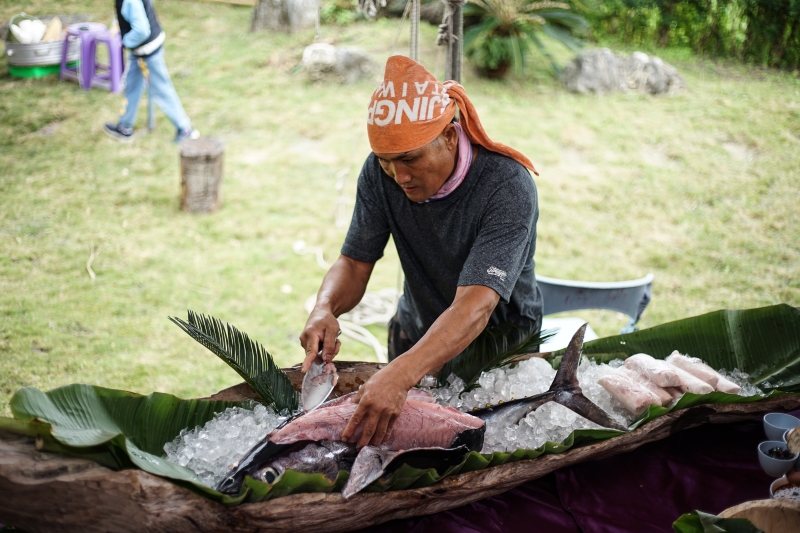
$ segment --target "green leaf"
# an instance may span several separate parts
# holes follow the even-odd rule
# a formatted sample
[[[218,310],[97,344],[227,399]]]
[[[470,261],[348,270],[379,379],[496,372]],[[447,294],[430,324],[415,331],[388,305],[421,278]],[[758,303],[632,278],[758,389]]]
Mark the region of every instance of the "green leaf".
[[[240,331],[236,328],[213,317],[195,313],[191,309],[188,313],[188,323],[178,318],[169,317],[171,321],[177,325],[185,332],[220,358],[232,368],[259,394],[266,404],[273,406],[275,410],[279,412],[285,409],[293,412],[299,409],[299,396],[288,377],[275,363],[272,357],[262,345],[250,339],[248,335]]]
[[[538,346],[553,336],[555,332],[551,331],[538,332],[531,329],[526,329],[512,323],[504,323],[492,328],[487,328],[460,354],[445,364],[439,375],[440,384],[444,382],[452,373],[464,380],[466,385],[465,390],[469,390],[477,381],[483,372],[512,363],[514,359],[522,355],[536,350]]]
[[[10,406],[17,423],[2,422],[4,429],[24,434],[50,435],[57,444],[55,451],[92,458],[110,468],[127,468],[136,467],[171,480],[224,503],[236,503],[244,497],[232,498],[203,485],[191,470],[162,459],[164,444],[173,440],[182,429],[205,425],[215,414],[240,403],[203,400],[183,400],[169,394],[155,393],[148,396],[83,384],[72,384],[44,393],[31,387],[18,390],[11,399]]]
[[[732,370],[736,368],[750,375],[751,382],[766,390],[779,389],[785,391],[800,392],[800,309],[784,304],[746,310],[722,310],[672,322],[627,334],[608,337],[587,342],[582,349],[584,355],[605,360],[641,353],[645,353],[662,360],[675,350],[701,359],[714,368]]]
[[[676,533],[764,533],[748,520],[743,518],[723,518],[700,511],[694,511],[694,512],[683,515],[673,523],[673,528]]]

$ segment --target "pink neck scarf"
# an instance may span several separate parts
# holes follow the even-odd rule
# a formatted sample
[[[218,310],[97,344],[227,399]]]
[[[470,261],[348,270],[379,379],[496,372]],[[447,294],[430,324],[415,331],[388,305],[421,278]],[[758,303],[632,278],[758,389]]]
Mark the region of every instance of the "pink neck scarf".
[[[459,123],[455,122],[454,124],[458,133],[458,156],[455,169],[451,175],[440,188],[437,193],[427,200],[426,202],[444,199],[454,192],[461,184],[468,172],[471,165],[473,154],[472,146],[469,138]]]

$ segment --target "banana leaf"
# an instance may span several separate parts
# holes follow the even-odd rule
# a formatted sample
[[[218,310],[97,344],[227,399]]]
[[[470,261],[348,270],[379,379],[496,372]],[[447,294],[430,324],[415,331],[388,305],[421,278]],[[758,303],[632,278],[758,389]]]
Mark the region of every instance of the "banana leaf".
[[[11,409],[15,419],[0,418],[0,430],[46,438],[46,449],[96,460],[111,469],[138,468],[170,480],[224,504],[261,501],[302,492],[331,492],[340,490],[349,476],[342,471],[334,482],[319,474],[306,474],[289,471],[271,485],[248,478],[239,494],[232,498],[204,485],[191,470],[169,462],[162,458],[164,444],[173,440],[181,429],[204,425],[214,414],[241,403],[203,400],[184,400],[168,394],[154,393],[148,396],[76,383],[44,393],[31,387],[20,389],[11,399]],[[428,486],[449,475],[473,471],[548,454],[562,453],[576,446],[607,439],[624,433],[608,429],[581,429],[573,432],[561,443],[547,442],[537,449],[485,454],[474,452],[467,454],[462,462],[440,473],[433,469],[418,469],[404,465],[387,477],[379,479],[367,488],[368,493]],[[685,394],[672,408],[653,406],[632,424],[634,428],[674,410],[706,403],[751,402],[761,400],[762,396],[744,397],[718,392],[704,395]],[[769,396],[784,394],[776,391]]]
[[[664,359],[675,350],[701,359],[714,368],[732,370],[736,368],[750,375],[750,382],[765,390],[779,389],[783,391],[800,392],[800,308],[784,304],[746,310],[721,310],[694,317],[683,319],[627,334],[608,337],[584,343],[583,354],[601,361],[629,356],[638,353],[646,353],[656,358]],[[551,361],[555,367],[560,361],[560,355]]]
[[[204,486],[190,470],[161,459],[163,445],[171,440],[183,429],[205,424],[213,415],[239,403],[202,400],[183,400],[167,394],[154,393],[148,396],[76,383],[44,393],[34,388],[19,389],[11,401],[12,419],[0,418],[0,429],[45,438],[46,444],[66,453],[86,455],[114,468],[138,468],[172,480],[212,499],[228,504],[265,500],[298,492],[330,492],[340,490],[348,475],[342,471],[334,482],[320,475],[288,472],[271,485],[248,479],[239,495],[231,498]],[[745,311],[719,311],[622,336],[594,341],[585,345],[584,352],[600,358],[623,357],[640,351],[663,358],[674,349],[702,358],[714,368],[739,368],[755,376],[755,381],[763,386],[766,379],[795,388],[800,354],[800,311],[786,304]],[[607,439],[623,433],[619,431],[603,429],[582,429],[575,431],[561,443],[548,442],[534,450],[517,450],[511,453],[468,454],[461,463],[440,473],[433,469],[416,469],[405,466],[370,486],[369,491],[395,490],[428,486],[445,476],[566,451],[575,446]],[[686,394],[670,408],[652,406],[632,424],[631,430],[672,411],[703,404],[752,402],[765,398],[758,395],[749,397],[714,392],[704,395]],[[767,397],[786,393],[774,389]]]
[[[700,511],[694,511],[694,512],[682,515],[677,521],[673,523],[673,528],[676,533],[764,533],[748,520],[743,518],[723,518]]]

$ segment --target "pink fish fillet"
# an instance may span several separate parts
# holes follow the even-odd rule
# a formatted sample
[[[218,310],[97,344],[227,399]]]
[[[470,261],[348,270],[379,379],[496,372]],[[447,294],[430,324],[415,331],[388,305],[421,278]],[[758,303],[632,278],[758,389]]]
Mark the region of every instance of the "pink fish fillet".
[[[448,448],[460,432],[481,428],[485,424],[482,420],[452,408],[414,399],[408,399],[394,425],[390,439],[385,445],[391,450],[401,450],[425,447],[435,447]],[[299,417],[284,427],[274,432],[269,436],[269,440],[277,444],[286,444],[303,440],[319,441],[324,440],[341,440],[341,435],[358,405],[340,398],[325,406]],[[360,436],[363,428],[359,428],[351,440],[357,440]]]
[[[596,381],[629,411],[638,416],[652,404],[661,405],[661,400],[657,395],[649,390],[643,385],[636,382],[620,373],[614,373],[602,377]]]

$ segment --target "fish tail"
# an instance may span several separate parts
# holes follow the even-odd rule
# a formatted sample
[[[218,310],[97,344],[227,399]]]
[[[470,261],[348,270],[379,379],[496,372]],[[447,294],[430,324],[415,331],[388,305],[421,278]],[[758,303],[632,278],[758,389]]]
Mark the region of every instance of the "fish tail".
[[[603,427],[625,431],[627,429],[617,422],[601,408],[584,396],[580,390],[574,391],[564,391],[556,395],[554,401],[568,408],[574,412],[593,422]]]
[[[585,332],[588,323],[584,323],[576,332],[573,336],[566,350],[553,381],[549,390],[553,391],[561,389],[579,388],[577,376],[577,371],[580,360]]]

